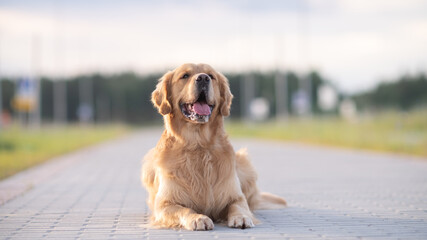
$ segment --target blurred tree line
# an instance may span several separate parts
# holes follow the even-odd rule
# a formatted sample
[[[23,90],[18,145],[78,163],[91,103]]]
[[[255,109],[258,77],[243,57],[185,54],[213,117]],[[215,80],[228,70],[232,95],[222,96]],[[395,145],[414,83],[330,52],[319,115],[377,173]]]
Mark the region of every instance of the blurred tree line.
[[[79,108],[82,104],[82,88],[90,86],[90,102],[93,114],[92,119],[95,123],[110,122],[124,122],[134,124],[145,124],[158,121],[161,117],[152,106],[150,99],[151,93],[162,74],[155,74],[143,76],[130,72],[112,75],[96,74],[79,76],[60,80],[66,83],[66,98],[67,122],[77,122],[79,118]],[[359,109],[375,110],[382,108],[397,108],[401,110],[408,110],[419,105],[427,104],[427,81],[425,73],[416,75],[405,75],[394,81],[383,82],[374,89],[370,91],[354,95],[353,98],[356,102]],[[247,103],[243,103],[244,85],[249,75],[254,81],[254,91],[253,96],[265,98],[270,104],[269,117],[274,117],[276,113],[275,79],[278,72],[252,72],[237,74],[225,74],[229,80],[231,90],[234,96],[230,118],[239,119],[245,116],[243,108]],[[287,82],[286,87],[283,91],[286,98],[287,110],[290,115],[297,113],[292,105],[292,97],[295,92],[307,86],[307,81],[311,82],[309,92],[311,104],[311,113],[316,114],[322,114],[318,102],[318,87],[325,83],[332,85],[316,71],[301,75],[290,71],[281,74]],[[44,77],[40,79],[41,97],[41,118],[44,123],[54,122],[54,85],[56,81],[50,78]],[[3,78],[1,82],[3,111],[16,115],[11,103],[16,91],[18,79],[7,79]],[[343,99],[343,95],[338,93],[339,99]]]
[[[92,106],[93,117],[93,121],[98,123],[107,122],[124,122],[134,124],[143,124],[157,121],[161,117],[152,106],[150,99],[151,93],[162,74],[155,74],[142,76],[131,72],[119,73],[121,74],[109,75],[99,74],[85,75],[59,80],[65,82],[66,86],[66,96],[67,122],[75,122],[79,120],[79,107],[82,103],[81,94],[82,88],[90,86],[90,102]],[[232,107],[232,113],[231,118],[239,118],[243,117],[242,100],[244,82],[250,75],[254,80],[254,97],[262,97],[268,100],[270,107],[270,111],[269,116],[275,116],[276,111],[275,104],[275,79],[277,72],[262,73],[260,72],[250,72],[252,73],[232,74],[225,74],[229,80],[231,90],[234,96]],[[293,72],[288,72],[283,75],[287,81],[287,86],[286,99],[288,112],[292,115],[293,111],[291,101],[292,94],[304,85],[307,81],[311,81],[311,103],[313,112],[319,112],[317,101],[317,93],[316,89],[325,81],[319,73],[314,71],[301,77]],[[43,77],[40,79],[41,97],[41,118],[44,123],[54,122],[54,79]],[[11,103],[16,91],[18,79],[5,78],[1,80],[2,88],[2,97],[3,109],[13,115],[15,112]],[[84,84],[90,82],[90,85]]]
[[[65,82],[66,86],[66,114],[67,122],[75,122],[79,120],[78,113],[79,107],[82,103],[80,91],[85,87],[90,87],[89,99],[84,99],[85,102],[91,104],[93,121],[98,123],[107,122],[127,122],[131,123],[150,122],[157,118],[150,101],[150,97],[158,78],[161,74],[155,75],[140,76],[130,72],[113,75],[105,75],[101,74],[85,75],[59,80]],[[41,97],[40,95],[42,121],[46,123],[54,121],[54,84],[57,82],[50,78],[42,77],[40,81]],[[15,113],[11,103],[15,94],[17,85],[18,79],[2,79],[2,97],[3,109],[11,113]],[[84,84],[90,82],[90,85]]]
[[[374,111],[381,109],[394,109],[406,111],[414,108],[427,106],[427,78],[425,73],[420,73],[411,75],[407,74],[397,78],[384,81],[372,90],[356,94],[353,97],[359,109],[363,110]]]

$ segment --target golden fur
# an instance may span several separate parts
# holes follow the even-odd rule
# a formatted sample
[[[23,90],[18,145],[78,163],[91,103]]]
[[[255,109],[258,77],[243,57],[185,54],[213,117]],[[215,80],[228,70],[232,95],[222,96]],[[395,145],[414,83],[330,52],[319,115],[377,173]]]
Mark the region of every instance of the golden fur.
[[[148,204],[152,212],[152,223],[162,227],[181,227],[191,230],[209,230],[214,228],[213,221],[226,221],[229,227],[242,228],[253,227],[257,221],[253,215],[251,210],[263,208],[278,208],[287,206],[285,200],[272,194],[260,193],[256,185],[257,175],[244,150],[240,150],[235,153],[224,130],[223,118],[229,115],[232,97],[227,79],[207,64],[185,64],[165,74],[159,81],[156,88],[152,94],[152,102],[164,119],[165,129],[156,147],[150,150],[144,158],[141,179],[149,194]],[[204,123],[194,122],[184,116],[181,110],[181,104],[198,100],[196,80],[202,73],[210,76],[209,86],[206,92],[206,103],[213,107],[209,120]]]

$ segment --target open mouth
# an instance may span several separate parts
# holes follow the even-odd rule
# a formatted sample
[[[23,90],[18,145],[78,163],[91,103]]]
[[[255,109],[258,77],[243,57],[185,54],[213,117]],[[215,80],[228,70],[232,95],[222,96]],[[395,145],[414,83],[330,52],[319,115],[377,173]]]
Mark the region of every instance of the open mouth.
[[[197,100],[193,103],[185,103],[181,104],[181,110],[184,116],[190,120],[196,122],[201,123],[205,123],[209,121],[209,118],[211,114],[214,107],[214,105],[210,105],[207,103],[206,96],[205,92],[202,91],[199,96]]]

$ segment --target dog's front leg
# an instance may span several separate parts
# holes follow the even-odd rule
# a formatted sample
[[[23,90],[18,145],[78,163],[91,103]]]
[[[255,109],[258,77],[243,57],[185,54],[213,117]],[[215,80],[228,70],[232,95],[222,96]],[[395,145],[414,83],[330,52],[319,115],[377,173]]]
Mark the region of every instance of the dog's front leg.
[[[156,221],[160,222],[164,225],[168,226],[176,226],[178,225],[186,229],[191,230],[212,230],[214,227],[213,221],[209,217],[205,215],[196,213],[194,210],[175,204],[164,204],[158,209],[158,213],[156,216]]]
[[[248,206],[246,199],[242,196],[243,197],[239,197],[236,201],[229,205],[227,218],[228,224],[229,227],[238,228],[242,228],[242,229],[254,227],[253,218],[253,216]]]

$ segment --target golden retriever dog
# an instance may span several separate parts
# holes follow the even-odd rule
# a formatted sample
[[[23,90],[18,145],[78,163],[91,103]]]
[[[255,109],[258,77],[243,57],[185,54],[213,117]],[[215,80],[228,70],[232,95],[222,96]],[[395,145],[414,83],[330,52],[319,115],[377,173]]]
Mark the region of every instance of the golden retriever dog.
[[[234,151],[224,130],[223,118],[230,114],[230,108],[233,96],[230,91],[228,80],[220,73],[207,64],[185,64],[172,71],[167,72],[159,81],[152,95],[152,102],[164,119],[165,129],[156,147],[150,150],[144,158],[141,179],[149,194],[148,205],[152,212],[152,224],[162,227],[175,228],[184,228],[190,230],[210,230],[214,228],[214,222],[226,222],[229,227],[238,228],[252,228],[257,221],[251,211],[258,209],[270,209],[286,207],[285,199],[266,193],[260,193],[256,185],[257,175],[250,161],[245,150]]]

